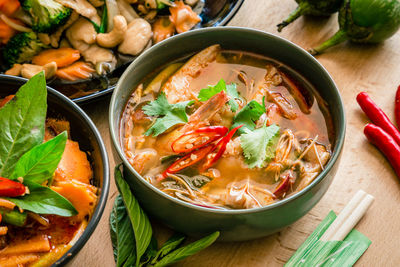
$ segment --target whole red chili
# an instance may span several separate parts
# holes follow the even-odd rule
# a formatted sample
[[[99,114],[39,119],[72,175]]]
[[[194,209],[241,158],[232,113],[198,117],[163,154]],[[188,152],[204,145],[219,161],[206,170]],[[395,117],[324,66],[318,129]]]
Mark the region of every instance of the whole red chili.
[[[24,185],[23,184],[6,178],[0,177],[0,197],[15,197],[24,195],[26,190]]]
[[[395,101],[395,118],[397,126],[398,127],[400,127],[400,84],[397,89]]]
[[[380,127],[390,135],[391,135],[396,142],[400,145],[400,133],[396,127],[392,123],[387,116],[373,101],[366,92],[362,92],[357,95],[357,101],[364,112],[372,122],[376,125]]]
[[[393,137],[386,132],[380,127],[371,123],[366,125],[364,129],[364,133],[368,140],[373,144],[384,154],[391,164],[397,175],[400,179],[400,147]]]

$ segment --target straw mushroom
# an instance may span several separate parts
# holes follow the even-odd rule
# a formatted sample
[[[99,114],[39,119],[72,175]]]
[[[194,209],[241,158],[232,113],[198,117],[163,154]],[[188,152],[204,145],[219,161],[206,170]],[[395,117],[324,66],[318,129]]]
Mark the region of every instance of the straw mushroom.
[[[124,35],[127,30],[127,23],[126,19],[122,16],[118,15],[113,18],[114,26],[112,30],[108,33],[101,33],[97,35],[97,44],[103,47],[107,48],[111,48],[116,46],[121,43],[124,39]]]

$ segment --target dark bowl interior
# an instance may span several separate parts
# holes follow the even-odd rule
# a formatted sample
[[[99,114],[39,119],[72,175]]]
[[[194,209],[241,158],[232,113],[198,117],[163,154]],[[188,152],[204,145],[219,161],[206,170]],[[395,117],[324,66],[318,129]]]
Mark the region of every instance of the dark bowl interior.
[[[327,190],[336,172],[344,141],[345,131],[345,118],[343,104],[338,90],[333,80],[320,63],[303,49],[292,43],[275,35],[251,29],[235,27],[217,27],[192,31],[173,37],[147,50],[131,64],[120,79],[111,101],[109,117],[111,135],[113,140],[114,146],[124,164],[125,179],[129,182],[136,197],[148,213],[178,231],[197,236],[217,230],[221,230],[221,239],[229,241],[236,240],[247,240],[271,234],[294,222],[303,216],[318,203]],[[296,71],[312,84],[324,101],[332,117],[334,134],[332,142],[333,155],[321,173],[310,185],[303,190],[280,201],[264,207],[244,210],[215,210],[193,205],[174,198],[162,192],[144,180],[128,162],[122,150],[119,135],[120,117],[133,90],[142,80],[148,74],[168,63],[191,55],[213,44],[220,44],[222,49],[244,51],[266,56],[284,64]]]
[[[85,231],[79,239],[53,266],[58,266],[66,264],[69,260],[77,254],[87,241],[95,229],[100,219],[104,209],[108,195],[110,178],[109,171],[108,156],[103,142],[100,135],[95,126],[88,116],[75,104],[65,96],[53,89],[48,87],[48,106],[47,117],[65,119],[70,122],[71,128],[71,139],[78,142],[81,150],[87,152],[88,158],[93,169],[93,184],[99,188],[98,198],[98,203]],[[19,87],[23,85],[27,80],[19,77],[8,76],[6,77],[0,77],[0,98],[4,97],[11,94],[15,94]]]

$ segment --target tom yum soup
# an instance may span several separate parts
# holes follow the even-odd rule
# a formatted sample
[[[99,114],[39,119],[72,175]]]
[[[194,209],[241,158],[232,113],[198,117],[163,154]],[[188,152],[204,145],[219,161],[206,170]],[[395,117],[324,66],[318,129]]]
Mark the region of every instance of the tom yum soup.
[[[188,60],[171,64],[146,79],[136,89],[128,102],[122,117],[121,128],[121,138],[126,156],[132,166],[150,183],[162,191],[176,198],[196,205],[221,209],[247,209],[269,205],[305,188],[317,177],[331,157],[331,120],[323,101],[306,81],[288,68],[267,58],[252,54],[238,51],[225,51],[217,44],[198,53]]]

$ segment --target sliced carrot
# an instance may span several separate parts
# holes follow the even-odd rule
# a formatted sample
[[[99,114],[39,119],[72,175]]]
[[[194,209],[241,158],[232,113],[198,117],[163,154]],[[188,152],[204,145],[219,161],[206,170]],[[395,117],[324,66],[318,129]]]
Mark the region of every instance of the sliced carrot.
[[[62,68],[60,67],[65,67],[72,64],[80,58],[80,54],[79,51],[68,47],[61,47],[63,48],[53,49],[48,49],[41,52],[32,59],[32,63],[36,65],[40,65],[42,66],[51,62],[56,62],[57,66],[57,67]]]
[[[62,68],[58,69],[56,73],[56,76],[61,79],[73,81],[81,79],[86,79],[90,78],[92,74],[95,70],[88,64],[84,62],[80,61],[78,61],[69,66]]]
[[[172,36],[173,35],[175,31],[175,27],[168,17],[159,17],[153,24],[153,39],[154,43],[157,43]]]
[[[0,12],[4,13],[6,16],[10,16],[14,14],[20,7],[20,4],[18,0],[0,0]]]
[[[12,28],[2,20],[0,18],[0,43],[2,44],[6,44],[10,38],[16,34],[18,32]]]

